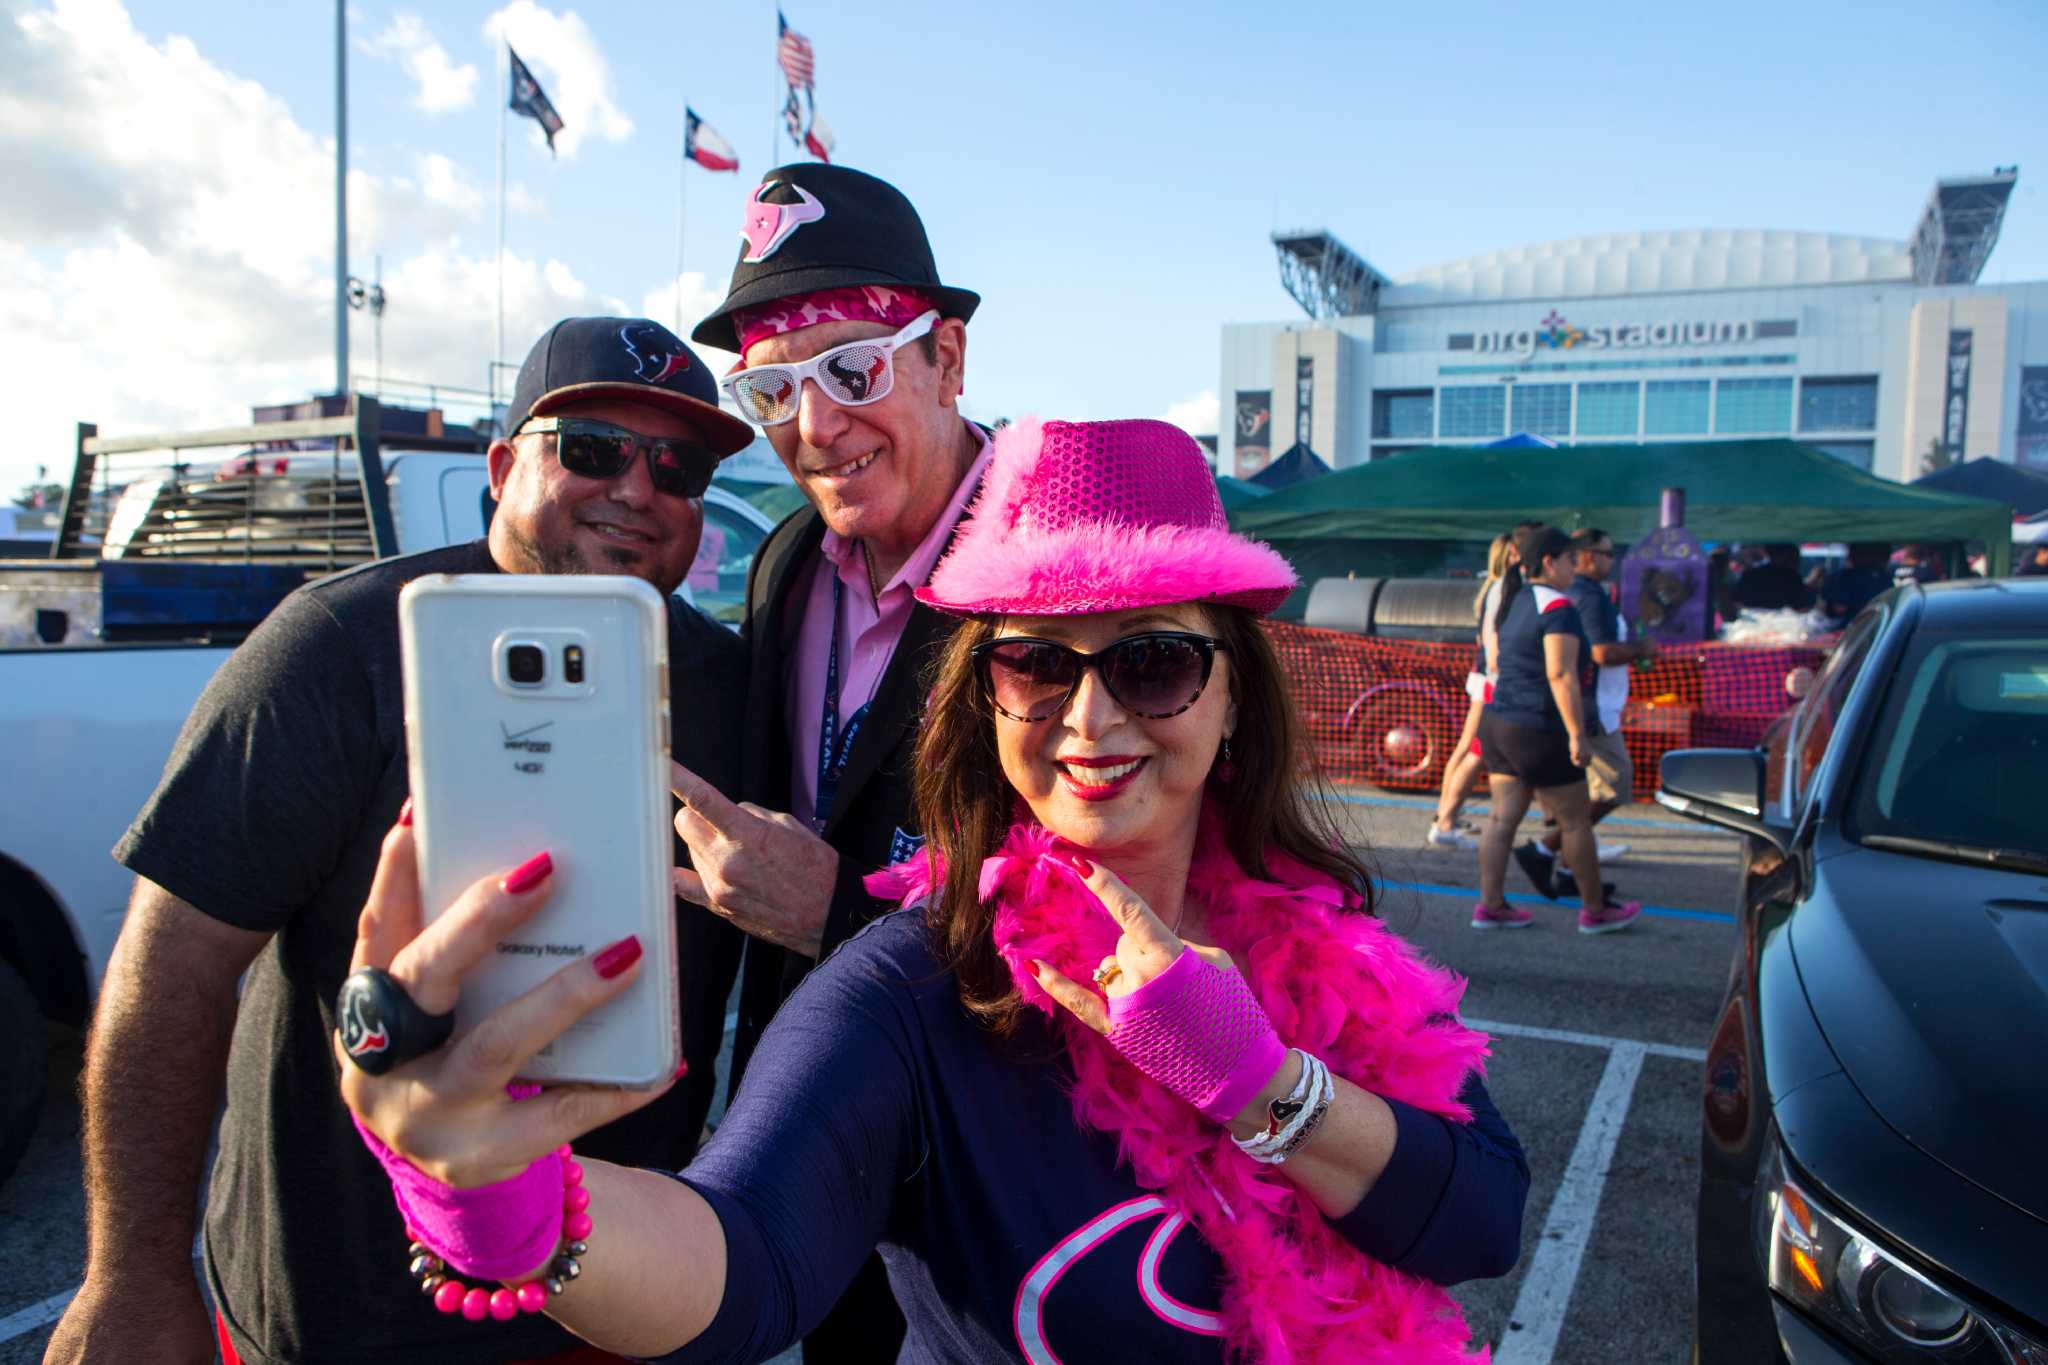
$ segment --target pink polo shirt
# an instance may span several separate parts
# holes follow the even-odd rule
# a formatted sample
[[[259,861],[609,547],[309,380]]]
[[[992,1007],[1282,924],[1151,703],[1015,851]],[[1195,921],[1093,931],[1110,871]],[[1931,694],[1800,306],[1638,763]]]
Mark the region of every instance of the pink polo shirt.
[[[980,426],[969,425],[982,449],[933,527],[899,571],[884,585],[878,597],[871,595],[865,561],[859,543],[827,530],[805,594],[786,683],[785,712],[791,749],[792,815],[808,824],[816,811],[820,741],[833,623],[833,576],[844,585],[840,637],[838,717],[842,730],[849,715],[872,699],[908,623],[915,601],[913,591],[926,583],[981,480],[989,460],[988,436]]]

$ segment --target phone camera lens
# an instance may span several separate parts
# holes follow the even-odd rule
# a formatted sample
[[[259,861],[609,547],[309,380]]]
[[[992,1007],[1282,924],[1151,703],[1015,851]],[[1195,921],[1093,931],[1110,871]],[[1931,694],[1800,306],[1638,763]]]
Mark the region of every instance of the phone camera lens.
[[[531,644],[514,644],[508,648],[506,656],[507,676],[513,684],[523,686],[537,686],[542,683],[545,673],[545,654],[539,646]]]

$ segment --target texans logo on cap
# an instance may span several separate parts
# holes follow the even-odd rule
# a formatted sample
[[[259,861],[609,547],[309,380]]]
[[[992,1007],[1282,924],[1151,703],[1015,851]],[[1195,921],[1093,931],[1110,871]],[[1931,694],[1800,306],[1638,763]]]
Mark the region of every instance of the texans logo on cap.
[[[802,186],[790,185],[800,197],[800,203],[785,205],[764,203],[761,198],[764,192],[783,181],[763,181],[749,197],[745,220],[741,231],[750,249],[741,259],[747,264],[758,264],[774,254],[800,226],[824,219],[825,209],[821,202]]]
[[[621,328],[619,334],[622,343],[634,362],[636,376],[647,383],[659,384],[690,367],[691,361],[689,353],[665,344],[674,338],[664,329],[651,323],[635,322]]]

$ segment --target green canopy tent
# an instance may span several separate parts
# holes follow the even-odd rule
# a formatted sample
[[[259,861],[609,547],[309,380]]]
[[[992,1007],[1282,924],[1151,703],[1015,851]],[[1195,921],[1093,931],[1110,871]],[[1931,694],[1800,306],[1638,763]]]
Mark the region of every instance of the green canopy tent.
[[[1707,542],[1865,541],[1981,542],[1992,576],[2010,571],[2010,511],[1996,502],[1883,480],[1792,440],[1773,440],[1647,445],[1581,445],[1549,449],[1427,448],[1411,450],[1274,493],[1229,513],[1234,529],[1271,544],[1289,558],[1306,583],[1325,576],[1427,573],[1447,566],[1446,543],[1462,543],[1461,559],[1521,518],[1536,518],[1567,530],[1598,525],[1623,543],[1638,541],[1657,526],[1660,489],[1685,489],[1687,528]]]
[[[1233,476],[1218,474],[1216,478],[1220,500],[1227,514],[1271,495],[1272,490]]]

